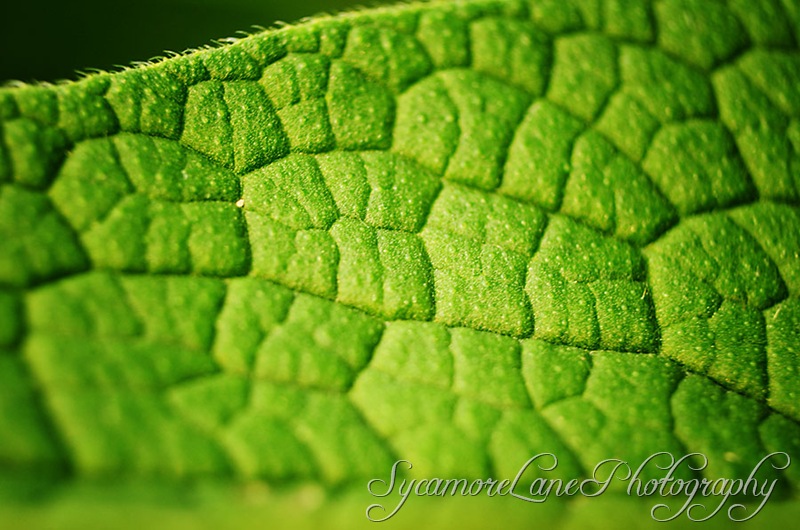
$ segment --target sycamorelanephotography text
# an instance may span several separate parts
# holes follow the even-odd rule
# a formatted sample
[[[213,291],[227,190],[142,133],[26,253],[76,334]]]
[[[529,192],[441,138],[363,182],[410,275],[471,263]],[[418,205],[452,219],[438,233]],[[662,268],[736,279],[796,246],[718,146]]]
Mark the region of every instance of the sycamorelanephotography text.
[[[481,496],[498,497],[511,497],[533,504],[546,502],[550,497],[598,497],[623,483],[627,496],[648,497],[657,496],[672,503],[658,502],[651,507],[650,516],[657,521],[671,521],[683,516],[694,522],[706,521],[723,512],[732,521],[746,521],[756,516],[764,507],[774,492],[779,480],[774,472],[787,469],[792,460],[786,452],[773,452],[763,457],[754,465],[747,478],[700,478],[696,476],[708,467],[709,461],[706,455],[699,453],[690,453],[677,458],[669,452],[659,452],[648,457],[636,466],[618,458],[610,458],[597,463],[589,477],[573,479],[549,478],[540,475],[555,471],[558,466],[558,457],[551,453],[540,453],[528,459],[513,478],[496,479],[436,478],[421,479],[404,477],[414,466],[407,460],[398,460],[392,466],[388,479],[374,478],[368,482],[367,489],[372,496],[387,499],[382,503],[373,503],[366,508],[366,518],[374,522],[386,521],[396,516],[411,497]]]

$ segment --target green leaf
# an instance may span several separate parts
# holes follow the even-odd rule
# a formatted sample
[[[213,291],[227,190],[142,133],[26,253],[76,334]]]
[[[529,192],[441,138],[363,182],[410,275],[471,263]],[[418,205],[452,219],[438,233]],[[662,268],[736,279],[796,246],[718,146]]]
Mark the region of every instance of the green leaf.
[[[587,475],[601,459],[620,458],[636,465],[655,452],[704,453],[710,466],[687,476],[745,478],[765,454],[784,450],[800,464],[800,6],[792,0],[748,2],[478,0],[390,7],[258,33],[232,44],[59,86],[27,86],[0,90],[0,476],[25,480],[57,473],[45,490],[80,491],[78,504],[98,498],[97,484],[109,483],[122,499],[132,478],[171,492],[202,481],[231,486],[255,479],[279,490],[302,481],[324,496],[386,476],[396,459],[410,460],[421,477],[512,478],[528,457],[549,451],[559,457],[558,477]],[[798,497],[798,464],[783,472],[763,468],[764,476],[778,479],[784,500]],[[357,519],[374,499],[361,492],[348,516]]]

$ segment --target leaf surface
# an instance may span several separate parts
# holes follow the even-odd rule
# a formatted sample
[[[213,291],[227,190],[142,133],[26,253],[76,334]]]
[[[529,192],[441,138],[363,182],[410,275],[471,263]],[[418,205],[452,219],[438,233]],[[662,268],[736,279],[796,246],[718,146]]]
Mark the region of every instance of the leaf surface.
[[[395,460],[404,457],[431,477],[513,476],[527,457],[555,452],[563,477],[580,476],[610,456],[636,463],[659,451],[704,453],[709,457],[708,477],[744,477],[767,452],[800,453],[800,58],[797,48],[800,7],[793,1],[762,1],[752,11],[741,2],[540,1],[480,1],[395,7],[317,21],[249,37],[231,45],[61,86],[8,88],[0,92],[0,257],[0,461],[8,470],[62,466],[65,482],[85,477],[246,477],[277,484],[304,479],[330,487],[385,475]],[[786,491],[795,492],[800,475],[792,468],[779,478]]]

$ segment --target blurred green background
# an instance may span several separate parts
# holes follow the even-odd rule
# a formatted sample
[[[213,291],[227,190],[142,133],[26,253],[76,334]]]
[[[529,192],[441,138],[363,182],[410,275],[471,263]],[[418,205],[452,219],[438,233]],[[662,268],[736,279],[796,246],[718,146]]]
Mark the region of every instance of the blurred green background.
[[[0,11],[0,83],[11,80],[32,81],[51,81],[76,78],[76,70],[109,69],[162,55],[164,50],[181,51],[206,44],[213,39],[235,36],[238,30],[254,32],[253,25],[269,27],[277,21],[290,22],[322,12],[334,12],[359,6],[373,6],[389,2],[382,0],[140,0],[134,2],[114,2],[106,0],[5,0]]]

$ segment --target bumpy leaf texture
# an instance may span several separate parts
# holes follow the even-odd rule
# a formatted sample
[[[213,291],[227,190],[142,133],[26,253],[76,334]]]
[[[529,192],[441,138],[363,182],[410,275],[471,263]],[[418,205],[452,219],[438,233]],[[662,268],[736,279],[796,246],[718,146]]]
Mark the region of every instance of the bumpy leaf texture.
[[[306,479],[329,487],[384,475],[400,457],[431,477],[512,476],[533,453],[555,452],[562,477],[582,476],[604,457],[638,461],[658,451],[705,453],[711,462],[704,476],[743,477],[771,450],[800,456],[800,6],[795,0],[719,1],[681,0],[532,0],[411,5],[322,19],[139,68],[58,86],[30,86],[0,90],[0,460],[4,470],[66,469],[64,480],[101,476],[192,477],[209,475],[258,478],[272,485]],[[790,493],[800,486],[800,464],[774,475]]]

